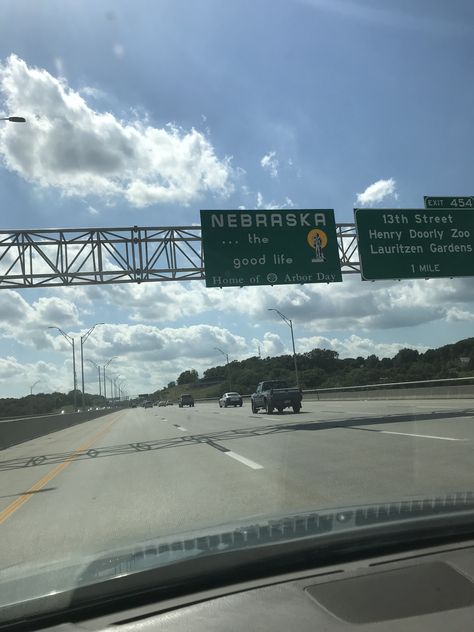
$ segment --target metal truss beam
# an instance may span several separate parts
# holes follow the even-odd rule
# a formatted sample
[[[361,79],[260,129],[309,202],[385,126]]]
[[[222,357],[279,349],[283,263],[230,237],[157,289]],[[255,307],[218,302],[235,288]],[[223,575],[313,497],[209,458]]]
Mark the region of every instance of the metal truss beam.
[[[169,227],[134,227],[124,228],[79,228],[0,231],[0,289],[152,282],[201,280],[205,279],[201,249],[201,228],[197,226]],[[343,274],[359,273],[360,269],[358,260],[357,239],[354,224],[336,224],[336,231]]]

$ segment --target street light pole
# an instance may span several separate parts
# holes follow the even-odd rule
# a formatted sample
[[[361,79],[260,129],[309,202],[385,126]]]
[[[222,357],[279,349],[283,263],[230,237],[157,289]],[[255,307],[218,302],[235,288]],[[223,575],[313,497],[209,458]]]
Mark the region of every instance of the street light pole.
[[[33,388],[42,380],[37,380],[34,384],[30,386],[30,397],[33,393]]]
[[[103,367],[103,375],[104,393],[105,403],[107,403],[106,386],[106,369],[112,361],[118,357],[119,356],[113,356],[115,357],[110,358],[107,362]]]
[[[290,327],[291,333],[292,344],[293,352],[294,366],[296,382],[297,387],[299,388],[299,378],[297,365],[297,361],[295,347],[293,327],[292,320],[288,318],[277,309],[269,308],[268,311],[273,311],[277,313],[285,322]]]
[[[87,361],[91,363],[98,371],[98,375],[99,393],[99,398],[101,395],[101,370],[100,366],[96,364],[93,360],[87,359]]]
[[[75,342],[74,338],[65,333],[63,330],[56,326],[49,326],[48,329],[57,329],[63,336],[72,346],[73,364],[73,381],[74,389],[73,393],[74,403],[74,411],[77,412],[77,379],[76,374],[75,351]]]
[[[119,402],[126,399],[126,389],[125,391],[126,382],[125,380],[121,380],[119,383]]]
[[[115,394],[115,398],[120,404],[121,398],[121,386],[123,382],[123,378],[119,375],[114,378]]]
[[[219,351],[226,359],[226,368],[227,378],[229,385],[229,389],[231,389],[231,382],[229,368],[229,355],[221,349],[217,347],[214,348]]]
[[[83,348],[84,344],[95,328],[99,325],[106,324],[104,323],[96,323],[88,330],[86,334],[80,336],[80,342],[81,366],[82,388],[82,408],[86,407],[85,406],[85,392],[84,373],[84,369]]]

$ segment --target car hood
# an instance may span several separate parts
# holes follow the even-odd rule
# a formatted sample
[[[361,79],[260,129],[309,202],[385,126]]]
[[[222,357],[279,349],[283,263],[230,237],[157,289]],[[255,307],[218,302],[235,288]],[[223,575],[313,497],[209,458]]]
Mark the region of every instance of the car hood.
[[[50,597],[56,597],[56,605],[68,606],[77,591],[86,586],[95,586],[108,581],[156,569],[164,569],[178,565],[183,562],[235,552],[262,551],[274,544],[311,541],[313,549],[320,539],[326,543],[352,537],[365,531],[390,527],[395,532],[417,522],[448,518],[451,525],[460,516],[467,517],[474,526],[474,492],[458,492],[444,496],[413,499],[381,504],[346,506],[299,513],[294,515],[268,517],[221,525],[210,529],[183,533],[178,536],[157,538],[115,550],[99,553],[84,557],[40,565],[25,565],[2,569],[0,584],[0,622],[6,620],[20,605],[23,612],[28,610],[26,604]]]

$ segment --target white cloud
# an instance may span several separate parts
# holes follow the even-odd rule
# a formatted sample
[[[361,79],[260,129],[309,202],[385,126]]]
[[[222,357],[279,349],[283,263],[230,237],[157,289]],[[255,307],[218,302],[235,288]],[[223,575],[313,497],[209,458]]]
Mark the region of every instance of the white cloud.
[[[453,307],[447,310],[447,321],[450,322],[471,321],[474,321],[474,312],[470,312],[461,309],[457,307]]]
[[[263,169],[267,171],[272,178],[278,178],[278,173],[279,161],[276,157],[276,151],[270,151],[262,157],[260,163]]]
[[[341,358],[354,357],[367,357],[375,353],[379,358],[386,357],[394,357],[402,348],[414,348],[421,352],[427,351],[427,347],[419,345],[414,345],[407,343],[384,343],[376,342],[369,338],[363,338],[356,335],[352,335],[344,339],[334,338],[329,338],[321,336],[315,336],[298,339],[299,348],[305,351],[317,348],[337,351]]]
[[[261,344],[261,353],[262,357],[273,356],[280,355],[285,353],[285,346],[280,336],[276,334],[267,331],[264,335],[263,340]],[[253,343],[258,344],[258,340],[254,340]]]
[[[157,323],[175,322],[178,318],[184,318],[208,312],[225,311],[228,306],[229,295],[216,288],[206,289],[202,283],[177,283],[154,283],[106,285],[88,288],[82,288],[83,293],[89,297],[89,303],[93,302],[123,309],[130,321]]]
[[[100,213],[96,208],[91,205],[89,205],[88,204],[87,209],[90,215],[97,215]]]
[[[392,178],[385,180],[379,180],[370,185],[361,193],[357,193],[357,203],[364,205],[369,205],[379,203],[387,197],[392,195],[396,200],[398,196],[396,192],[396,181]]]
[[[202,282],[186,283],[158,283],[126,284],[77,288],[80,293],[80,304],[90,310],[100,304],[134,322],[166,323],[200,317],[205,320],[207,314],[239,314],[245,317],[248,324],[269,322],[272,317],[267,308],[276,308],[297,322],[300,336],[302,326],[308,329],[317,326],[319,331],[352,330],[357,332],[409,327],[432,322],[468,321],[474,313],[474,279],[454,279],[447,283],[440,280],[419,280],[399,282],[365,283],[354,277],[347,277],[343,283],[249,287],[239,288],[206,288]],[[71,287],[52,291],[68,300],[73,299]]]
[[[89,86],[85,86],[81,88],[80,88],[79,92],[80,94],[85,96],[86,97],[90,97],[97,100],[104,99],[108,98],[107,97],[106,93],[99,89],[95,87]]]
[[[295,203],[288,197],[285,198],[283,202],[270,201],[270,202],[264,200],[263,194],[257,191],[256,198],[255,208],[258,209],[272,210],[277,209],[287,209],[295,207]],[[238,210],[245,210],[248,208],[252,208],[245,205],[238,206]]]
[[[232,190],[230,159],[219,160],[210,141],[201,133],[193,129],[187,131],[170,124],[163,128],[155,128],[142,119],[122,121],[109,112],[101,113],[91,108],[81,94],[69,87],[65,80],[59,80],[45,70],[30,67],[15,55],[11,55],[0,67],[0,87],[6,111],[22,113],[27,119],[27,124],[0,127],[0,150],[7,168],[18,173],[26,180],[42,187],[55,187],[68,196],[99,196],[109,200],[123,198],[136,207],[143,207],[158,203],[169,202],[188,204],[204,193],[227,196]]]
[[[166,385],[170,380],[175,380],[182,371],[194,368],[201,374],[211,366],[218,365],[222,359],[214,347],[219,347],[228,351],[231,361],[252,355],[245,339],[222,327],[201,324],[187,327],[168,327],[160,328],[150,325],[136,324],[132,325],[118,324],[98,327],[94,332],[93,344],[88,347],[87,358],[101,365],[107,358],[118,356],[110,366],[110,376],[119,375],[126,378],[129,389],[135,392],[145,392]],[[94,367],[87,363],[88,380],[96,380],[96,374]]]
[[[23,345],[33,347],[37,349],[44,349],[51,346],[52,330],[48,330],[48,326],[58,326],[64,329],[72,327],[77,327],[80,323],[78,308],[74,302],[58,297],[42,297],[30,304],[17,292],[9,290],[3,290],[0,294],[0,337],[12,339]],[[63,343],[53,343],[54,346],[63,346]]]
[[[186,327],[168,327],[160,328],[150,325],[136,324],[132,325],[122,324],[110,325],[106,324],[97,328],[94,332],[94,354],[99,355],[105,350],[111,351],[113,355],[122,355],[133,356],[148,360],[151,359],[160,362],[168,361],[175,364],[181,362],[187,363],[191,359],[197,360],[214,356],[214,346],[232,349],[234,357],[247,351],[247,345],[243,337],[233,334],[225,328],[203,324]]]
[[[70,390],[72,386],[67,379],[63,380],[64,372],[64,367],[59,367],[53,364],[42,361],[23,363],[13,356],[7,356],[5,357],[0,357],[0,389],[6,387],[9,392],[16,392],[18,396],[25,396],[30,394],[30,389],[39,379],[39,381],[34,387],[34,393],[43,392],[50,392],[59,388],[63,391]]]
[[[279,209],[294,208],[295,206],[294,202],[288,197],[285,198],[284,202],[277,202],[273,201],[267,202],[265,201],[261,192],[257,192],[256,203],[256,209],[264,209],[268,210]]]

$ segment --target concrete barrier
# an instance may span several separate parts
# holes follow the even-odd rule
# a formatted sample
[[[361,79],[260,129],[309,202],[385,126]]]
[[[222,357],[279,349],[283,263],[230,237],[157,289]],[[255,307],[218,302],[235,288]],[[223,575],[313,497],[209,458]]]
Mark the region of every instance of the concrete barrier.
[[[358,386],[337,387],[317,389],[303,389],[303,401],[326,400],[377,400],[400,399],[404,400],[415,399],[474,399],[474,377],[464,377],[462,378],[450,378],[381,384],[373,384]],[[207,403],[218,402],[218,397],[194,399],[196,402]],[[250,400],[250,394],[242,394],[244,402]]]
[[[107,409],[81,412],[50,415],[35,417],[27,417],[11,419],[0,421],[0,450],[42,436],[107,415],[118,409]]]
[[[304,393],[304,401],[325,400],[387,400],[434,399],[474,399],[474,385],[454,385],[450,386],[415,387],[409,388],[380,388],[372,390],[367,389],[353,390],[324,390],[308,393]]]

